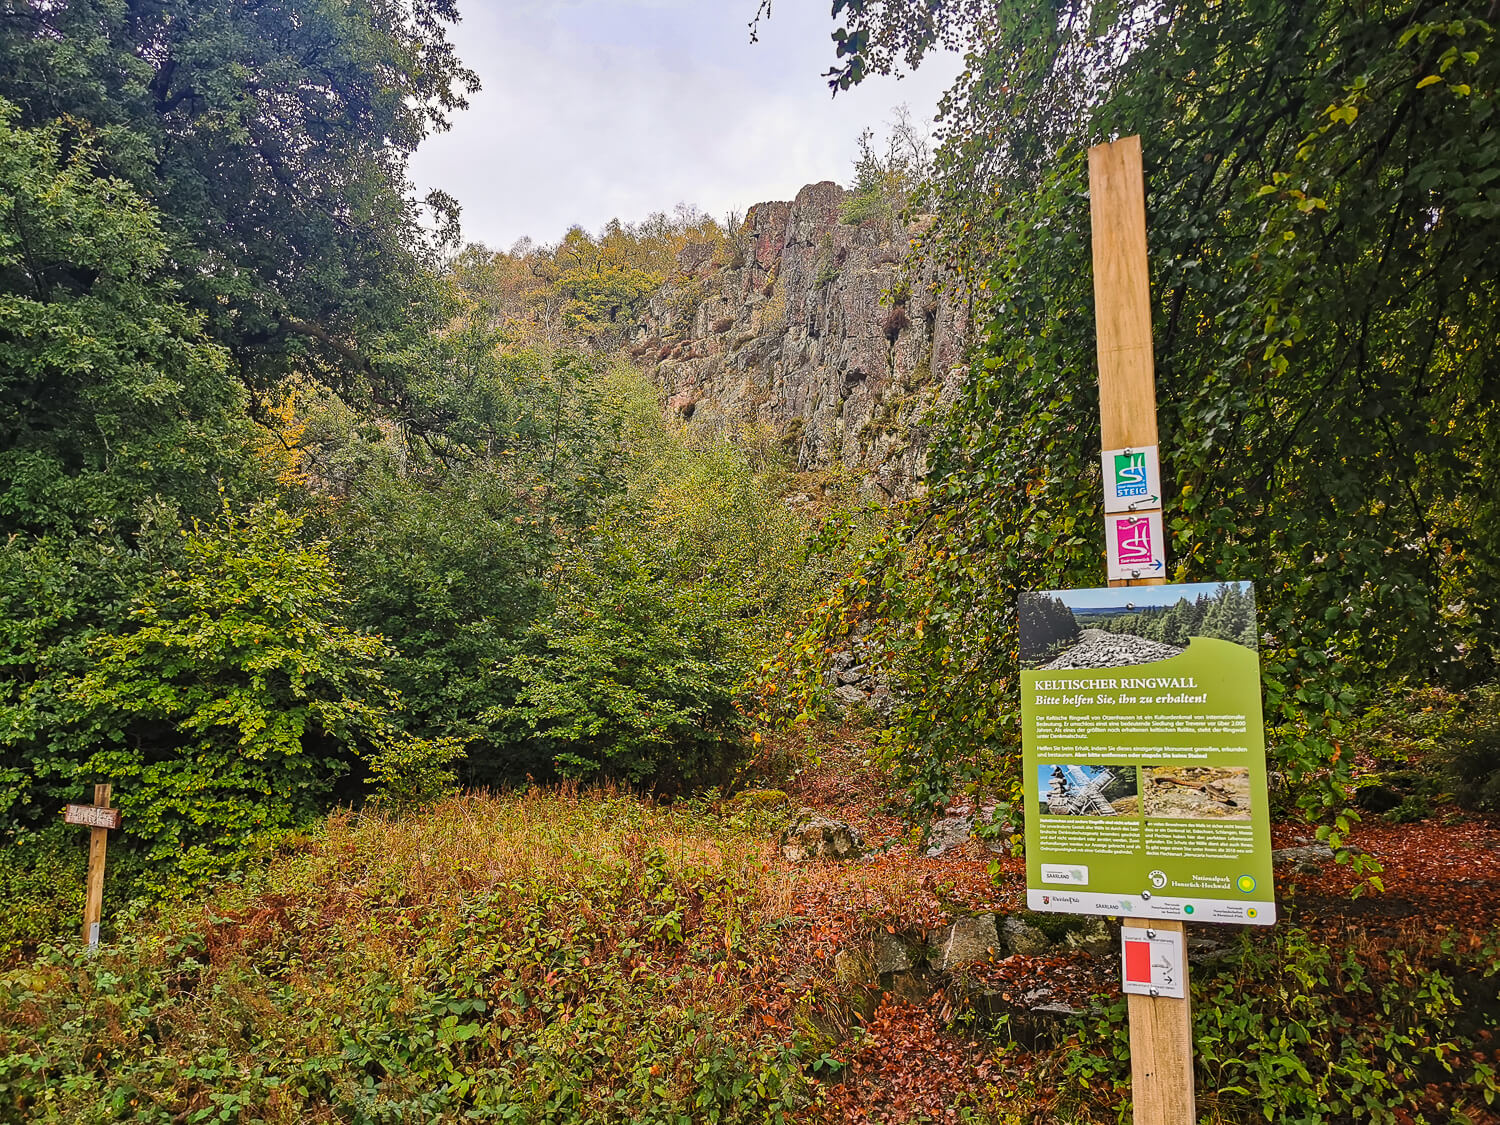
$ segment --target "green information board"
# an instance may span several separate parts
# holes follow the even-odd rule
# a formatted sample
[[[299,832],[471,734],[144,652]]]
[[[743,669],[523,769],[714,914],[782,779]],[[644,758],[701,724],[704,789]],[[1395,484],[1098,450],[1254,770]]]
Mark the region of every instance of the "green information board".
[[[1029,592],[1020,599],[1024,792],[1028,906],[1032,910],[1270,926],[1275,918],[1254,591],[1249,582]]]

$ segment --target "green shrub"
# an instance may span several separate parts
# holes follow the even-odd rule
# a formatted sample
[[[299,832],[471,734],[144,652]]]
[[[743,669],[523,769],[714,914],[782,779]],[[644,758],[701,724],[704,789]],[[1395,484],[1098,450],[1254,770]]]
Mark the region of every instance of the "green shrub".
[[[514,708],[496,718],[518,717],[530,732],[541,754],[564,776],[587,779],[612,778],[673,789],[722,776],[740,752],[739,737],[746,723],[734,703],[751,665],[736,613],[744,608],[740,596],[710,582],[678,588],[637,545],[611,535],[596,549],[582,555],[553,616],[534,631],[531,648],[506,669],[520,684]]]
[[[1440,753],[1440,761],[1456,801],[1465,808],[1486,812],[1500,811],[1500,689],[1490,686],[1473,693],[1477,713],[1451,734],[1447,745]]]
[[[1358,938],[1333,943],[1283,923],[1269,938],[1243,939],[1236,966],[1212,973],[1195,970],[1193,985],[1194,1040],[1201,1110],[1217,1121],[1260,1120],[1315,1125],[1365,1121],[1381,1123],[1463,1121],[1477,1103],[1441,1104],[1429,1085],[1471,1089],[1475,1098],[1492,1105],[1500,1086],[1487,1046],[1500,1022],[1500,933],[1486,940],[1427,935],[1398,944]],[[1128,1091],[1129,1051],[1123,999],[1077,1024],[1078,1040],[1061,1061],[1069,1100],[1096,1106],[1110,1093],[1121,1099]]]
[[[60,817],[22,845],[9,843],[0,850],[0,965],[22,949],[31,948],[81,925],[84,897],[88,831],[61,823]]]
[[[379,636],[352,632],[339,622],[346,605],[324,544],[303,542],[298,519],[266,505],[240,516],[226,510],[220,522],[183,529],[162,573],[133,597],[127,620],[82,639],[66,674],[37,681],[21,694],[13,713],[51,716],[47,740],[22,744],[18,755],[32,766],[31,817],[46,803],[76,799],[94,780],[111,780],[126,826],[119,843],[137,851],[146,868],[140,889],[161,894],[222,875],[279,833],[322,813],[360,756],[396,753],[408,740],[392,725],[400,700],[382,684],[380,665],[387,649]]]

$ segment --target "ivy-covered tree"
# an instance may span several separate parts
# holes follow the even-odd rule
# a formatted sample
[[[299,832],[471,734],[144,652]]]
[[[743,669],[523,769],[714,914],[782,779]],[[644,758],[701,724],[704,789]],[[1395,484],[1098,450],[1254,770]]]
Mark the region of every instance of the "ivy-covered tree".
[[[841,594],[821,630],[873,613],[891,622],[887,648],[906,691],[889,741],[918,806],[933,807],[978,777],[1014,777],[1016,669],[1012,609],[1019,590],[1097,584],[1102,576],[1086,146],[1126,133],[1144,136],[1159,413],[1177,579],[1254,578],[1265,617],[1267,710],[1285,766],[1327,783],[1298,789],[1305,799],[1341,800],[1333,738],[1360,693],[1401,674],[1464,683],[1493,674],[1500,631],[1500,521],[1496,521],[1496,344],[1500,334],[1500,155],[1500,51],[1489,3],[1255,2],[1237,5],[1096,3],[927,4],[921,0],[837,0],[840,84],[918,61],[937,44],[965,46],[969,64],[946,102],[929,207],[939,214],[925,245],[981,295],[970,375],[931,452],[927,495],[916,504],[907,531]]]

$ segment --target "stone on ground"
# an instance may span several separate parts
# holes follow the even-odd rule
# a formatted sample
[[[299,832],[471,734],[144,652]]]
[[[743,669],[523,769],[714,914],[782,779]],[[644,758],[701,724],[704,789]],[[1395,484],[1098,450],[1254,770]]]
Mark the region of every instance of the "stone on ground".
[[[794,863],[816,858],[829,858],[839,860],[855,859],[864,854],[865,846],[861,833],[845,822],[824,817],[809,810],[803,810],[796,820],[782,831],[778,841],[784,856]]]

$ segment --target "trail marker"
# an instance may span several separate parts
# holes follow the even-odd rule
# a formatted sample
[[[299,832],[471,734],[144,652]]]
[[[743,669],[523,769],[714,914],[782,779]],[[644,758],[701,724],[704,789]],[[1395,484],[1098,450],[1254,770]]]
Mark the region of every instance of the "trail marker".
[[[120,828],[121,818],[119,811],[110,807],[113,786],[107,783],[95,785],[93,806],[68,805],[63,815],[66,823],[91,827],[82,938],[89,950],[99,945],[108,830]]]
[[[1105,449],[1101,456],[1104,491],[1104,511],[1108,513],[1147,511],[1160,508],[1162,494],[1157,445],[1135,448]]]
[[[1128,581],[1149,578],[1162,579],[1166,570],[1164,531],[1161,510],[1134,514],[1110,514],[1105,517],[1108,579]]]
[[[1141,137],[1132,135],[1088,150],[1102,450],[1153,449],[1158,445]],[[1185,958],[1181,963],[1181,995],[1128,993],[1134,1125],[1194,1125],[1196,1118],[1191,1019]],[[1159,487],[1155,506],[1134,508],[1135,524],[1107,526],[1110,585],[1162,584],[1166,581]],[[1144,931],[1184,937],[1183,922],[1128,918],[1123,920],[1125,940],[1139,939]],[[1116,568],[1123,548],[1131,561],[1143,557],[1140,518],[1150,539],[1150,570],[1138,564]],[[1123,517],[1106,515],[1106,524]]]
[[[1127,995],[1141,995],[1155,997],[1186,998],[1187,965],[1183,932],[1152,925],[1144,929],[1134,928],[1122,929],[1122,958],[1123,966],[1122,989]]]
[[[64,818],[66,823],[94,828],[117,829],[121,826],[121,815],[119,810],[107,807],[79,805],[68,805],[65,810]]]

